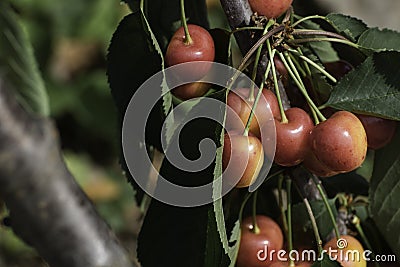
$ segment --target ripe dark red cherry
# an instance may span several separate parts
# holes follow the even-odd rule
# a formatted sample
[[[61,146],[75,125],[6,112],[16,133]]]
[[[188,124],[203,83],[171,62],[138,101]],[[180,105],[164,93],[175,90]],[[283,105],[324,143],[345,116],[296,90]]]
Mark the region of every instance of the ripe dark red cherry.
[[[210,88],[212,84],[201,82],[194,82],[192,83],[184,84],[180,86],[173,89],[172,92],[174,95],[183,100],[192,99],[190,98],[200,97],[204,95]]]
[[[395,133],[397,125],[397,121],[390,120],[372,116],[358,114],[357,116],[360,120],[363,125],[367,135],[367,139],[368,147],[372,149],[378,149],[383,147],[389,143],[392,139]]]
[[[188,24],[188,28],[192,41],[191,43],[187,43],[185,35],[184,28],[180,27],[173,36],[167,48],[165,59],[167,66],[171,66],[186,62],[205,61],[210,62],[214,61],[215,53],[214,41],[208,31],[201,27],[193,24]],[[198,80],[205,76],[211,67],[211,64],[203,63],[193,68],[184,68],[179,70],[179,75],[185,75],[185,78],[189,78],[194,80]]]
[[[308,151],[308,141],[310,133],[314,126],[314,125],[309,115],[303,110],[299,108],[291,108],[285,111],[288,121],[287,123],[283,123],[277,120],[275,121],[276,133],[276,142],[275,163],[284,166],[293,166],[302,162],[306,156]]]
[[[224,144],[222,162],[222,166],[224,171],[223,176],[224,182],[230,185],[237,182],[236,187],[247,187],[252,184],[258,175],[264,162],[264,154],[262,145],[258,138],[254,136],[243,136],[240,132],[232,131],[224,134]]]
[[[363,126],[359,119],[352,113],[345,111],[340,111],[333,114],[330,118],[314,127],[311,134],[311,148],[317,159],[331,170],[340,173],[352,171],[361,165],[365,158],[367,150],[367,137]]]
[[[259,13],[257,14],[265,16],[268,18],[276,18],[283,14],[290,6],[292,4],[292,0],[249,0],[249,3],[253,11]]]
[[[268,266],[271,262],[268,255],[264,255],[272,250],[277,251],[283,248],[283,234],[278,224],[269,217],[261,215],[256,215],[256,222],[259,229],[259,233],[255,233],[253,224],[252,217],[245,218],[242,222],[241,227],[241,237],[239,250],[236,265],[238,267],[263,267]],[[265,257],[265,261],[258,259]],[[276,255],[276,253],[272,255]]]
[[[254,103],[254,99],[248,100],[250,92],[250,88],[240,88],[235,90],[228,93],[227,100],[227,105],[239,116],[240,120],[228,109],[227,113],[226,122],[226,126],[227,130],[233,130],[244,131],[245,126],[249,117],[250,113]],[[270,114],[267,110],[268,106],[271,110],[274,117],[280,118],[279,108],[276,96],[272,91],[264,89],[258,103],[255,111],[255,115],[252,120],[249,131],[259,138],[261,137],[260,129],[260,125],[261,125],[268,120],[271,119]],[[255,90],[255,94],[258,92]]]

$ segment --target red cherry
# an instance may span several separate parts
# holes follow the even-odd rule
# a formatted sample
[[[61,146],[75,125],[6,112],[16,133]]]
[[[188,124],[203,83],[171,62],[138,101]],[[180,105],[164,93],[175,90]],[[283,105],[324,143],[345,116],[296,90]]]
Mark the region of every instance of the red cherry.
[[[306,156],[303,162],[304,167],[308,169],[311,172],[320,177],[330,177],[335,175],[339,173],[334,171],[330,169],[316,158],[315,154],[310,150],[308,154]]]
[[[308,141],[310,133],[314,126],[314,125],[309,115],[303,110],[299,108],[291,108],[285,111],[288,121],[286,124],[279,121],[275,120],[276,132],[276,142],[275,163],[284,166],[293,166],[302,162],[306,156],[308,149]]]
[[[174,95],[183,100],[192,99],[190,98],[200,97],[204,95],[210,88],[212,84],[201,82],[194,82],[192,83],[184,84],[173,89],[172,92]]]
[[[186,43],[184,28],[180,27],[173,36],[167,48],[165,59],[167,66],[173,66],[182,63],[200,61],[205,61],[210,62],[214,61],[215,53],[214,41],[208,31],[201,27],[193,24],[188,24],[188,28],[192,41],[190,44]],[[203,63],[193,68],[185,68],[179,69],[179,75],[184,75],[184,77],[189,79],[198,80],[205,76],[210,69],[212,65],[207,63]]]
[[[292,0],[249,0],[249,3],[253,11],[259,13],[257,14],[265,16],[268,18],[276,18],[283,14],[291,5],[292,4]]]
[[[226,126],[227,130],[235,130],[244,131],[245,126],[250,115],[250,113],[254,103],[254,99],[248,100],[250,92],[250,88],[240,88],[229,92],[227,98],[227,104],[237,115],[233,114],[228,108],[226,119]],[[256,107],[255,114],[250,125],[249,131],[259,138],[261,138],[260,125],[269,120],[273,118],[270,117],[270,112],[267,111],[268,107],[270,108],[274,117],[280,117],[279,108],[276,96],[272,91],[264,89]],[[238,120],[236,116],[239,116],[240,120]],[[256,95],[258,90],[255,90]]]
[[[395,133],[397,125],[397,121],[390,120],[372,116],[358,114],[357,116],[360,120],[363,125],[367,135],[367,139],[368,147],[372,149],[379,149],[387,145],[392,139]]]
[[[239,250],[237,260],[237,267],[263,267],[268,266],[271,262],[268,254],[273,250],[277,251],[283,248],[283,234],[278,224],[269,217],[261,215],[256,215],[256,222],[259,229],[259,233],[255,233],[253,223],[252,217],[249,217],[243,220],[241,226],[241,237]],[[264,256],[266,260],[262,260]],[[276,256],[276,253],[272,254]]]
[[[367,147],[367,137],[363,126],[359,119],[352,113],[345,111],[339,111],[334,114],[327,120],[318,124],[312,131],[311,136],[311,148],[317,159],[323,164],[333,171],[340,173],[352,171],[360,166],[366,157]]]
[[[238,132],[232,131],[224,135],[224,144],[222,162],[222,166],[224,171],[223,176],[223,181],[229,184],[238,181],[235,187],[247,187],[252,184],[258,175],[264,162],[264,154],[262,145],[258,138],[254,136],[243,136]]]

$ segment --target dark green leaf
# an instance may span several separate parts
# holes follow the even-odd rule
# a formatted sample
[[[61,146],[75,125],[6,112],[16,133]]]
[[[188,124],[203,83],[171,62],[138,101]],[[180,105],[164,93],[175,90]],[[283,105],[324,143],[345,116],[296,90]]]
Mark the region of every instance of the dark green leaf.
[[[8,5],[8,1],[2,1],[0,4],[0,73],[14,90],[19,102],[26,110],[47,116],[49,112],[48,98],[43,81],[35,60],[31,44],[18,19]]]
[[[342,78],[340,82],[335,87],[326,105],[339,109],[378,116],[400,121],[400,53],[396,52],[380,52],[368,57],[362,64]]]
[[[317,224],[321,237],[325,238],[333,230],[333,226],[327,210],[325,206],[323,201],[312,200],[310,203],[314,216],[316,220]],[[304,203],[299,203],[294,205],[292,209],[292,216],[296,221],[294,228],[301,229],[305,232],[312,229],[311,222]],[[329,200],[330,207],[333,211],[335,216],[337,215],[337,212],[334,200]]]
[[[372,50],[377,52],[382,51],[400,51],[400,33],[393,30],[385,29],[382,30],[377,28],[372,28],[365,31],[360,37],[357,43],[364,48],[368,49],[372,49]]]
[[[400,131],[397,131],[397,134],[391,144],[376,152],[374,170],[370,187],[370,212],[374,221],[390,246],[399,258],[400,256],[400,207],[399,203],[400,187],[400,155],[399,151],[400,143]]]
[[[138,256],[143,266],[160,266],[160,261],[166,266],[220,266],[227,261],[217,229],[215,212],[224,212],[220,210],[214,211],[213,203],[199,207],[185,208],[175,207],[153,200],[146,216],[138,241]],[[175,132],[169,147],[179,147],[182,154],[188,159],[198,159],[201,155],[198,148],[200,142],[206,138],[213,140],[217,148],[217,156],[212,164],[197,172],[191,172],[183,170],[165,158],[160,171],[161,176],[175,184],[189,187],[198,186],[210,183],[214,180],[215,165],[222,166],[218,159],[222,155],[221,146],[222,127],[216,122],[205,118],[199,115],[204,114],[204,109],[210,110],[208,106],[202,104],[202,99],[198,104],[190,109],[189,116],[197,118],[185,124],[180,132]],[[225,92],[220,92],[210,96],[225,102]],[[221,122],[225,114],[225,110],[217,109],[215,113]],[[148,251],[158,251],[156,257]]]
[[[348,38],[354,42],[355,42],[360,35],[365,31],[368,29],[367,25],[362,21],[356,18],[344,15],[343,14],[331,13],[326,16],[326,17],[328,21],[339,33],[343,34],[348,37]]]

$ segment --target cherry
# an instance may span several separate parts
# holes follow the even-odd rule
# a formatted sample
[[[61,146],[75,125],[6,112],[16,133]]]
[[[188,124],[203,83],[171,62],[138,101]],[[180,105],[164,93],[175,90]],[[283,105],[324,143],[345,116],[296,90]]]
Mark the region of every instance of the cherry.
[[[174,95],[183,100],[192,99],[190,98],[200,97],[204,95],[210,88],[212,84],[201,82],[192,82],[194,83],[190,83],[184,84],[173,89],[172,92]]]
[[[185,36],[184,28],[180,27],[174,34],[167,48],[165,59],[167,66],[171,66],[186,62],[203,61],[211,62],[214,61],[215,55],[215,50],[214,41],[208,31],[201,27],[193,24],[187,24],[192,41],[188,43]],[[203,63],[205,64],[200,64],[194,68],[185,68],[179,69],[179,75],[184,75],[185,78],[189,78],[194,80],[198,80],[205,76],[212,66],[211,64]]]
[[[365,158],[367,150],[367,137],[363,126],[359,119],[352,113],[345,111],[339,111],[334,114],[327,120],[318,124],[312,131],[310,138],[312,151],[320,162],[331,170],[340,173],[352,171],[361,165]]]
[[[262,145],[258,138],[254,136],[243,136],[240,132],[234,131],[224,134],[224,144],[222,160],[222,166],[224,171],[223,176],[224,182],[229,183],[233,181],[236,182],[239,177],[240,179],[236,185],[236,187],[248,187],[257,177],[260,171],[264,161],[264,154]]]
[[[277,120],[275,121],[276,133],[276,142],[275,163],[284,166],[293,166],[302,162],[306,156],[308,149],[308,141],[310,133],[314,126],[314,125],[309,115],[303,110],[299,108],[291,108],[285,111],[288,121],[287,123],[283,123]]]
[[[324,249],[326,251],[327,255],[331,257],[336,259],[343,267],[367,267],[366,261],[363,256],[364,250],[362,246],[359,241],[355,238],[351,236],[347,235],[343,235],[339,237],[343,242],[339,239],[339,244],[342,249],[339,249],[337,239],[335,238],[332,239],[325,244]],[[360,253],[354,253],[354,251],[358,251]]]
[[[324,63],[324,66],[329,73],[335,78],[338,80],[339,80],[345,75],[353,69],[353,66],[349,63],[348,62],[343,60],[339,60],[339,61]]]
[[[256,215],[256,221],[259,231],[260,232],[255,231],[252,217],[248,217],[243,220],[241,224],[241,237],[239,250],[236,265],[238,267],[263,267],[267,266],[271,263],[269,255],[272,250],[278,251],[283,247],[283,234],[278,224],[269,217],[261,215]],[[276,252],[272,255],[276,256]],[[265,256],[265,261],[262,260]]]
[[[303,162],[304,167],[308,169],[311,172],[320,177],[330,177],[335,175],[339,173],[334,171],[330,169],[316,158],[315,154],[311,151],[309,151]]]
[[[259,13],[257,14],[265,16],[268,18],[276,18],[283,14],[291,5],[293,0],[249,0],[249,3],[253,11]]]
[[[254,99],[249,100],[250,88],[240,88],[235,90],[228,93],[227,100],[227,105],[237,114],[233,114],[228,108],[226,119],[226,126],[227,130],[239,130],[244,131],[245,126],[247,122],[252,108],[254,103]],[[250,125],[249,131],[255,135],[259,138],[261,138],[260,126],[265,122],[270,119],[269,113],[266,109],[269,107],[271,109],[272,113],[275,118],[280,118],[279,108],[277,99],[274,93],[270,90],[264,89],[256,107],[255,114]],[[238,121],[236,115],[241,119]],[[258,90],[255,90],[256,95]]]
[[[367,135],[367,139],[368,147],[372,149],[379,149],[390,143],[395,133],[397,125],[396,121],[381,118],[372,116],[357,114],[357,116],[360,120],[363,125]]]

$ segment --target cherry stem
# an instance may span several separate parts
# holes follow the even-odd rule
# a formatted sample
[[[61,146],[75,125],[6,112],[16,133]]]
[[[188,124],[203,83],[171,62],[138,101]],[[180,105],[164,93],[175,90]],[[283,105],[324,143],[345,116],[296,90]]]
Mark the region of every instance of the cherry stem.
[[[262,27],[256,27],[248,26],[250,27],[246,27],[236,28],[236,29],[231,31],[230,34],[231,35],[232,35],[238,32],[248,30],[264,30],[264,28]]]
[[[293,39],[288,41],[289,43],[296,44],[312,42],[321,42],[325,41],[330,42],[335,42],[345,44],[349,46],[353,47],[359,50],[360,48],[360,46],[346,39],[347,40],[336,38],[332,38],[326,37],[328,38],[323,37],[320,38],[311,38]]]
[[[140,0],[140,9],[143,13],[144,9],[144,0]]]
[[[320,30],[301,29],[296,29],[290,34],[295,35],[303,35],[322,36],[327,36],[336,38],[349,41],[348,39],[339,34],[332,32]]]
[[[258,48],[261,45],[272,36],[277,33],[283,31],[285,28],[284,24],[279,26],[274,28],[269,31],[260,38],[250,49],[246,54],[242,60],[242,61],[239,67],[238,68],[239,71],[243,71],[244,67],[246,63],[251,57]]]
[[[184,29],[185,35],[185,44],[188,45],[192,44],[192,42],[193,42],[188,29],[185,13],[184,0],[180,0],[181,14],[181,22]]]
[[[258,67],[259,61],[261,54],[263,46],[263,43],[258,47],[254,63],[252,74],[252,79],[253,83],[251,85],[250,91],[248,99],[250,101],[254,101],[254,83],[256,78]],[[268,32],[268,30],[274,23],[274,21],[273,20],[269,20],[263,32],[263,36],[264,35]]]
[[[283,226],[284,233],[285,235],[285,239],[288,240],[288,224],[283,203],[283,199],[282,192],[283,182],[284,178],[283,175],[280,175],[278,182],[278,191],[279,207],[280,209]]]
[[[252,209],[252,220],[253,228],[252,230],[254,234],[259,234],[260,232],[260,230],[258,226],[256,218],[257,214],[257,199],[258,191],[255,191],[253,198]]]
[[[288,123],[288,119],[287,118],[284,110],[279,88],[277,78],[275,66],[275,64],[273,63],[272,66],[272,71],[274,86],[278,102],[281,115],[281,123]],[[271,46],[269,40],[267,40],[268,54],[269,52],[270,58],[270,62],[273,62],[274,62],[274,59],[275,54],[276,50],[275,49],[271,51]]]
[[[305,61],[311,65],[316,69],[323,74],[332,81],[332,82],[337,83],[337,82],[336,78],[335,78],[324,69],[320,66],[307,57],[303,55],[299,54],[299,52],[295,50],[290,50],[290,52],[292,52],[298,55],[301,59]]]
[[[312,175],[312,179],[316,186],[321,196],[326,209],[327,209],[328,213],[332,223],[337,240],[340,239],[340,234],[336,221],[336,219],[330,206],[328,200],[327,196],[321,184],[321,181],[314,175]]]
[[[313,109],[314,109],[318,116],[322,121],[325,121],[326,119],[324,116],[318,109],[312,100],[309,96],[307,91],[302,83],[302,81],[297,79],[297,78],[292,69],[289,65],[282,53],[278,53],[282,61],[287,69],[289,74],[296,84],[311,107]],[[285,52],[286,57],[290,62],[290,57]],[[296,70],[294,67],[294,71],[296,71]]]
[[[315,15],[311,15],[313,16],[308,16],[300,19],[291,25],[293,27],[295,27],[301,23],[308,20],[315,19],[322,19],[326,21],[326,17],[325,16]]]
[[[243,135],[248,137],[248,133],[250,128],[251,122],[254,116],[254,112],[258,104],[260,98],[262,94],[262,89],[263,91],[264,87],[265,82],[264,82],[267,78],[271,68],[271,61],[269,61],[265,72],[263,80],[260,86],[259,90],[255,99],[247,121]]]
[[[306,207],[312,226],[314,234],[317,244],[319,254],[320,256],[323,250],[321,238],[319,234],[319,230],[310,204],[307,198],[303,198],[303,201]]]
[[[291,214],[292,206],[292,197],[291,190],[292,180],[290,179],[286,179],[287,200],[287,214],[288,234],[288,247],[289,253],[293,250],[293,246],[292,227],[292,212]],[[294,267],[295,266],[294,261],[292,257],[290,257],[289,265],[290,267]]]

